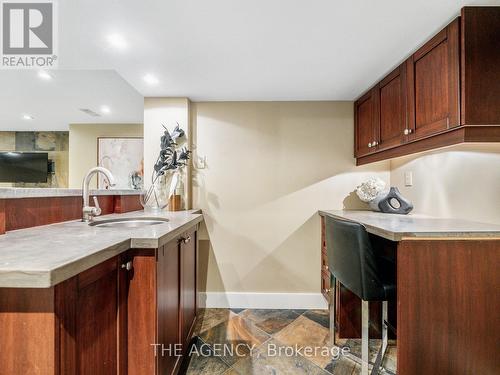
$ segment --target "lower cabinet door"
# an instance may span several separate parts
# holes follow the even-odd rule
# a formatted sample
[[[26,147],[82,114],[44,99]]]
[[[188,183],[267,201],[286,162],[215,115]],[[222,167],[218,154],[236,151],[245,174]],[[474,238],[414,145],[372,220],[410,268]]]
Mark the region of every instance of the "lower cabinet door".
[[[105,375],[118,374],[118,259],[114,258],[88,270],[77,276],[75,325],[76,331],[76,373],[80,375]]]
[[[189,336],[196,318],[196,262],[196,240],[197,231],[192,231],[181,238],[180,242],[181,270],[181,341],[186,350],[188,346],[190,337]]]
[[[157,361],[158,374],[167,375],[173,374],[182,356],[182,348],[180,344],[179,313],[179,285],[180,281],[179,276],[179,243],[176,241],[172,241],[158,249],[157,276],[157,322],[158,326],[157,330],[158,334]]]

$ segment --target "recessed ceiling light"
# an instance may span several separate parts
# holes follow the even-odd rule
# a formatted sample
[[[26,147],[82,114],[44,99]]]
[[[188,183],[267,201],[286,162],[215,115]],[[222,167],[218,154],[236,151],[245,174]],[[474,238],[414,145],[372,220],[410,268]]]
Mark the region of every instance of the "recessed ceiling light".
[[[159,82],[158,78],[151,74],[146,74],[143,78],[143,79],[147,84],[152,85],[157,85]]]
[[[54,77],[48,72],[43,70],[40,70],[38,73],[38,77],[41,79],[46,80],[50,80]]]
[[[25,120],[33,120],[34,118],[33,116],[26,114],[25,114],[21,117]]]
[[[101,113],[106,114],[112,113],[111,112],[111,111],[110,107],[106,105],[102,105],[100,108]]]
[[[128,45],[125,39],[121,34],[113,33],[114,34],[109,34],[106,39],[107,39],[108,44],[117,49],[122,50],[126,49]]]

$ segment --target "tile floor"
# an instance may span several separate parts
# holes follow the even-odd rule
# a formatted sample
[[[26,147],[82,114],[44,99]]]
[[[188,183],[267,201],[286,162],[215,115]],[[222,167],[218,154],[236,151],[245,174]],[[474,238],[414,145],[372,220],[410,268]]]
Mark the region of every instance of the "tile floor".
[[[185,359],[181,367],[180,375],[204,374],[209,375],[260,375],[297,374],[328,375],[353,375],[360,373],[360,366],[347,356],[339,356],[334,358],[333,354],[341,350],[339,347],[331,348],[329,344],[329,321],[328,310],[271,310],[249,309],[204,309],[200,313],[190,351],[191,356]],[[388,349],[380,374],[396,374],[396,347],[391,345]],[[336,344],[349,348],[350,353],[360,356],[360,340],[343,340]],[[370,340],[370,357],[373,362],[381,340]],[[303,350],[299,352],[292,350],[296,347],[310,347],[310,353]]]

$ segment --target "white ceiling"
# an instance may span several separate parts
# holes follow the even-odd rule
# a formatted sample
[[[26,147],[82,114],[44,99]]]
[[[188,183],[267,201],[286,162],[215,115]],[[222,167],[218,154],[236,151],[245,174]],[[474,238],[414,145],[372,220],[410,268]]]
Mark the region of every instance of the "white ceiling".
[[[38,77],[38,71],[32,70],[0,70],[0,131],[68,130],[69,123],[143,123],[143,97],[118,74],[111,70],[85,71],[59,70],[51,71],[52,79],[45,80]],[[80,111],[81,108],[86,108],[100,114],[100,117],[93,117]],[[107,106],[111,112],[107,113],[102,112],[102,106]],[[24,115],[33,116],[32,120],[23,119]]]
[[[144,96],[186,96],[196,100],[349,100],[355,98],[444,25],[458,15],[462,5],[479,5],[500,4],[499,0],[260,0],[245,1],[224,0],[73,0],[59,2],[60,47],[59,60],[60,67],[76,69],[115,69]],[[116,33],[122,36],[127,45],[124,50],[110,49],[106,37]],[[143,75],[153,73],[159,80],[159,85],[151,86],[143,82]]]

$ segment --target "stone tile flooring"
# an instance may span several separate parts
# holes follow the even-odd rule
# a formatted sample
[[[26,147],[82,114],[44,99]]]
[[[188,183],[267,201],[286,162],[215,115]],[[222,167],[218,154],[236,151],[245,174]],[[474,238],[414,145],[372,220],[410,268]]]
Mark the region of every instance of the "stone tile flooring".
[[[283,374],[298,375],[354,375],[360,373],[360,366],[347,355],[333,356],[341,350],[339,347],[331,348],[329,344],[329,315],[327,310],[275,310],[253,309],[205,309],[200,312],[190,351],[192,356],[185,358],[179,374],[186,375],[204,374],[209,375],[279,375]],[[396,347],[390,345],[387,350],[385,359],[380,374],[391,375],[396,373]],[[351,354],[360,355],[360,340],[349,339],[336,343],[344,347],[348,347]],[[373,362],[381,340],[370,340],[370,358]],[[293,350],[297,347],[311,347],[310,352]]]

